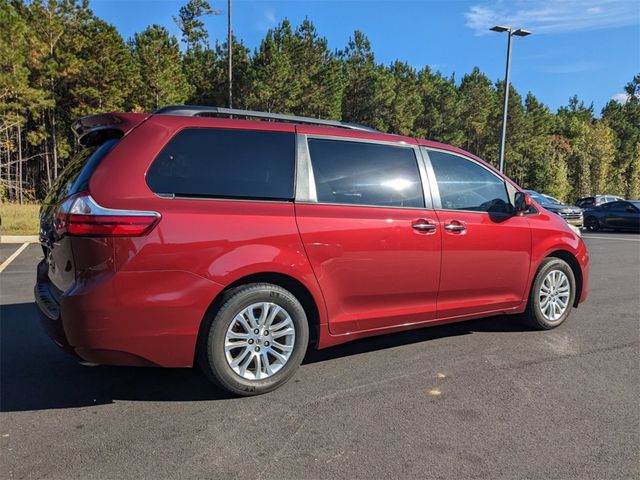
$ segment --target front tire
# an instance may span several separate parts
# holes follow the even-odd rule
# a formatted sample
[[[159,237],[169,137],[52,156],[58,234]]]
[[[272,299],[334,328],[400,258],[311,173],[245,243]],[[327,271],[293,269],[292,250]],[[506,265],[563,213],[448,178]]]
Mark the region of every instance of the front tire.
[[[576,297],[576,283],[572,269],[564,260],[554,257],[550,257],[543,260],[534,279],[530,293],[527,306],[523,316],[525,321],[534,328],[542,330],[553,329],[564,323],[570,314]]]
[[[308,342],[309,328],[304,308],[292,293],[277,285],[266,283],[255,283],[239,287],[230,292],[203,330],[203,336],[199,353],[199,362],[206,375],[214,382],[235,395],[248,396],[270,392],[287,382],[294,374],[304,357]]]

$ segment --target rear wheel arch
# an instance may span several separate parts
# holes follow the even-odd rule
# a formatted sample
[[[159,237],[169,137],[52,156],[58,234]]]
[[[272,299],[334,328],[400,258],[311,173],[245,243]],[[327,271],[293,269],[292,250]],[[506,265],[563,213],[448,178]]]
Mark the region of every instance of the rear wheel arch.
[[[262,273],[252,274],[238,279],[225,287],[222,291],[218,293],[209,306],[201,321],[197,341],[197,345],[195,356],[197,358],[198,353],[206,342],[207,322],[214,318],[219,309],[238,287],[255,283],[267,283],[279,286],[287,290],[293,294],[303,306],[309,325],[309,348],[315,348],[318,342],[320,319],[318,306],[314,298],[308,288],[298,280],[288,275],[274,272],[264,272]]]

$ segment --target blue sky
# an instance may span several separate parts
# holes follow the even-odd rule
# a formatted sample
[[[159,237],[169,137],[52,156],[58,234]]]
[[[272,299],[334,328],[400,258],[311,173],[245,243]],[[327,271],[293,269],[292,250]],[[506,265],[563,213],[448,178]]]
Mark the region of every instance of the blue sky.
[[[531,91],[553,110],[566,103],[571,95],[576,94],[587,104],[593,102],[597,115],[607,101],[622,92],[624,85],[640,72],[640,0],[511,0],[485,1],[447,0],[382,1],[362,0],[233,0],[234,33],[252,49],[258,46],[267,30],[286,17],[296,26],[306,15],[312,20],[321,35],[327,37],[331,49],[343,49],[354,29],[362,30],[370,38],[377,62],[388,63],[396,59],[404,60],[417,68],[427,65],[448,75],[455,73],[457,79],[477,65],[493,80],[503,79],[507,35],[487,31],[496,23],[531,29],[535,34],[525,38],[514,38],[511,79],[521,94]],[[187,0],[91,0],[90,6],[98,16],[115,25],[126,39],[154,22],[163,25],[178,37],[180,33],[171,18]],[[205,22],[212,39],[224,40],[226,33],[226,0],[212,0],[212,7],[223,11],[223,15],[207,17]]]

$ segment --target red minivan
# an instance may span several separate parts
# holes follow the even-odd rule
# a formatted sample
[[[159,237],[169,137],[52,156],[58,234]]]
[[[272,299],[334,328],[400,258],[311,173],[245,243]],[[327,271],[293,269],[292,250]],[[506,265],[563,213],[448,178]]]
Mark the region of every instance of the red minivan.
[[[172,106],[150,114],[116,113],[80,118],[73,126],[83,150],[70,162],[47,197],[41,211],[41,240],[45,258],[38,266],[35,297],[45,327],[57,344],[86,362],[112,365],[190,367],[197,361],[212,380],[238,396],[270,392],[291,378],[309,347],[322,348],[369,336],[499,314],[518,314],[536,328],[551,329],[563,323],[574,308],[587,297],[588,252],[581,238],[562,218],[539,207],[520,188],[482,160],[455,147],[420,139],[385,134],[358,125],[293,116],[207,107]]]

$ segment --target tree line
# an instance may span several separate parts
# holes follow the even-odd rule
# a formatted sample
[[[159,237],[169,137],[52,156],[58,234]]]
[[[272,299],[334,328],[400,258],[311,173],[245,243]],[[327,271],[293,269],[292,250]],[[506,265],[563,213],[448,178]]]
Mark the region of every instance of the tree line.
[[[173,17],[183,36],[179,40],[162,25],[152,25],[125,41],[114,26],[93,15],[86,0],[0,0],[0,198],[4,201],[33,201],[42,199],[66,163],[79,149],[69,125],[83,115],[113,111],[152,111],[167,104],[227,105],[227,44],[216,41],[212,46],[202,18],[215,12],[206,0],[190,0]],[[427,67],[417,69],[399,59],[388,65],[378,63],[366,34],[356,30],[342,50],[332,50],[308,18],[295,27],[286,19],[269,31],[253,52],[239,39],[232,40],[234,107],[341,120],[369,125],[382,131],[426,138],[458,146],[497,164],[504,82],[491,80],[477,68],[458,79]],[[610,100],[597,117],[592,104],[588,105],[575,96],[554,113],[530,92],[523,96],[510,86],[505,172],[519,184],[568,201],[591,194],[608,193],[630,198],[640,198],[640,73],[624,87],[629,99],[624,103]]]

